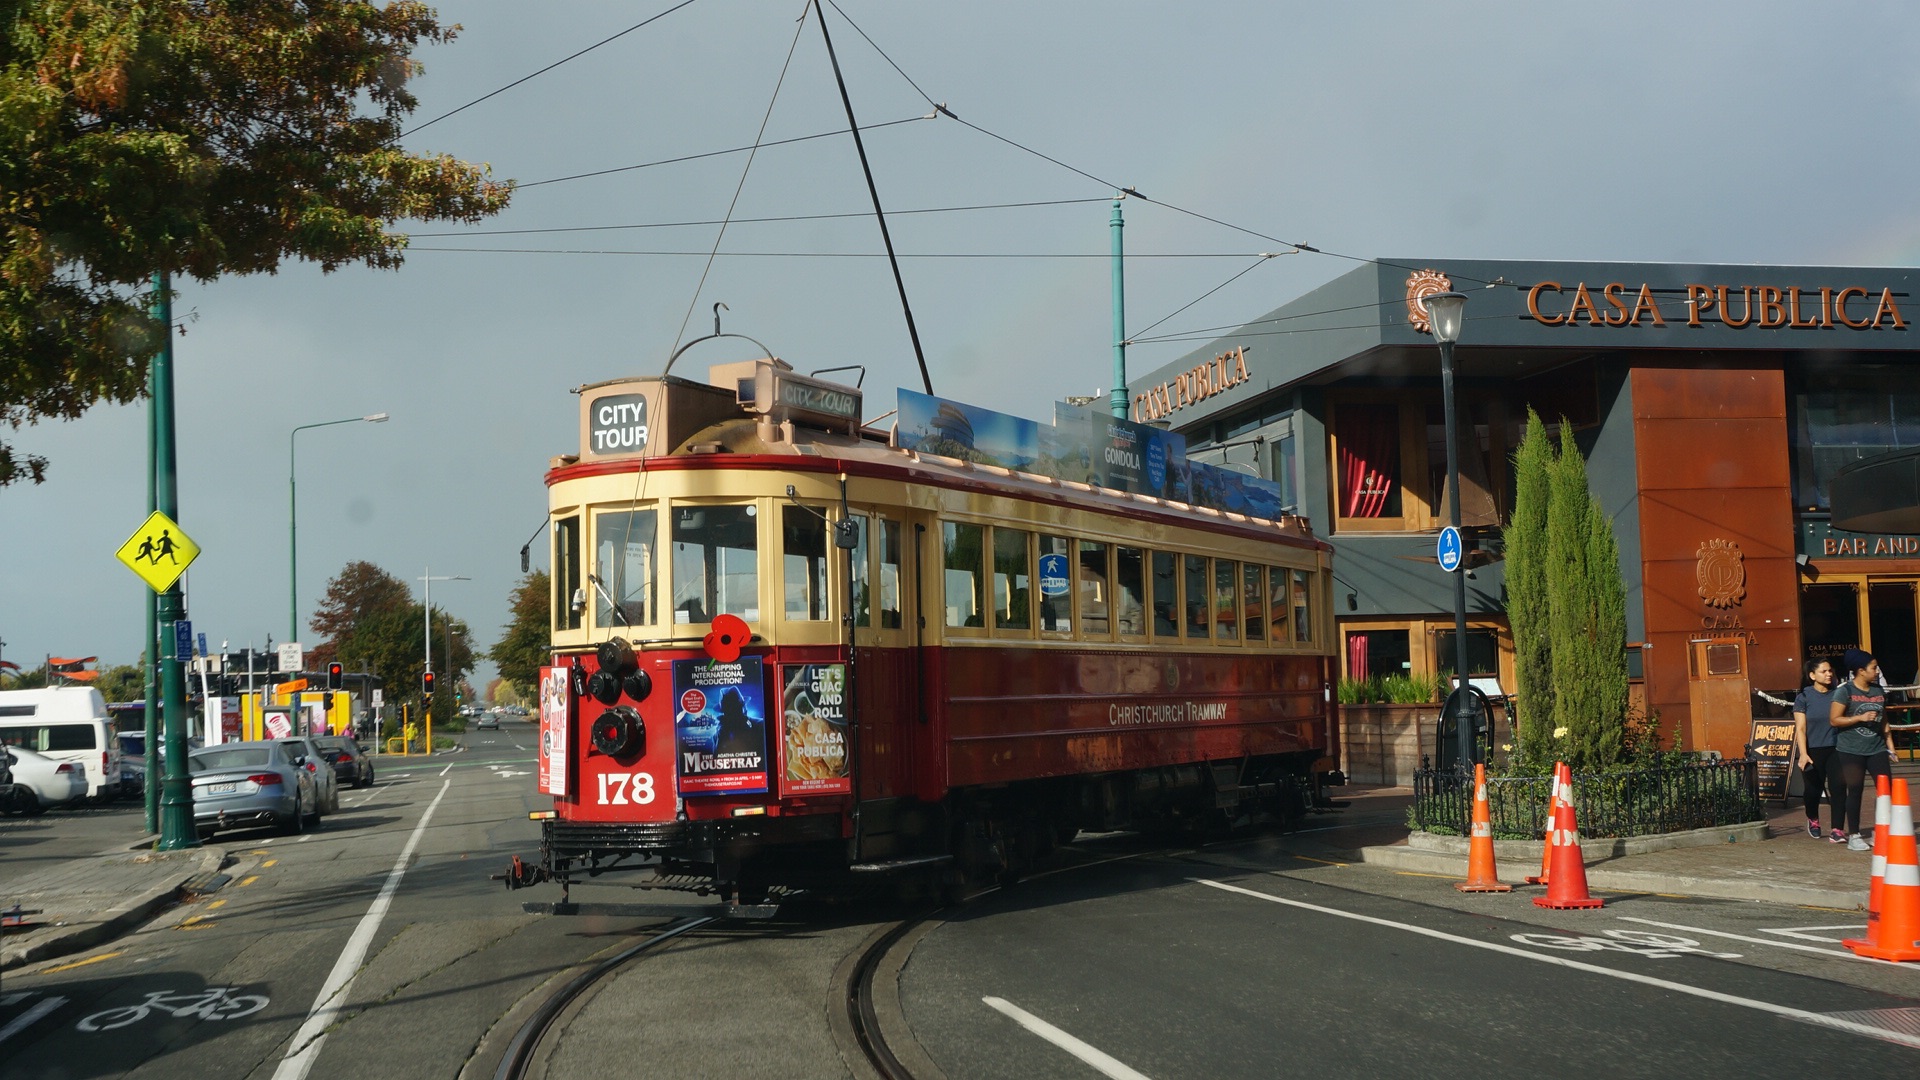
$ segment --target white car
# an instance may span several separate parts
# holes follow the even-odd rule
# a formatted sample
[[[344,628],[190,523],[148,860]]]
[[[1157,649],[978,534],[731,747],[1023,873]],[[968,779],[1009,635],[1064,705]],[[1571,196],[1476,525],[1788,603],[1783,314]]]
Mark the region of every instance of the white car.
[[[9,814],[39,815],[51,806],[74,802],[85,798],[90,788],[84,765],[68,761],[55,760],[36,752],[16,747],[4,747],[6,781],[0,784],[0,809]]]

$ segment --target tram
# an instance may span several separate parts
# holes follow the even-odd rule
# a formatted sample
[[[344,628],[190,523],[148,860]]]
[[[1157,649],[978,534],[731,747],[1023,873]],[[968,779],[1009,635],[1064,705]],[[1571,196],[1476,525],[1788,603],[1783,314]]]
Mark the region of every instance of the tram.
[[[713,366],[705,383],[666,375],[580,387],[580,451],[553,459],[547,473],[552,551],[552,664],[541,673],[539,787],[550,795],[538,865],[515,863],[510,888],[644,866],[658,882],[751,902],[777,887],[823,888],[865,876],[928,871],[949,884],[1016,877],[1035,857],[1084,830],[1197,827],[1255,813],[1296,821],[1338,784],[1328,546],[1296,515],[1260,517],[969,458],[966,413],[942,402],[934,421],[944,438],[908,449],[894,430],[862,426],[862,391],[765,359]]]

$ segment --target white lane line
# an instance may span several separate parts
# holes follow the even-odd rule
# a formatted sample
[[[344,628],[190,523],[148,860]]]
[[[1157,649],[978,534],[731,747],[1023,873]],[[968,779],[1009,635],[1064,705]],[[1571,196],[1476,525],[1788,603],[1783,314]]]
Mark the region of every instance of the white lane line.
[[[1848,937],[1861,937],[1865,931],[1865,924],[1855,923],[1843,925],[1794,927],[1790,928],[1760,928],[1762,933],[1774,934],[1804,940],[1833,944],[1839,943],[1842,939],[1808,933],[1804,931],[1846,931]]]
[[[1150,1080],[1146,1076],[1085,1042],[1003,999],[989,996],[981,998],[985,1004],[1012,1019],[1022,1027],[1069,1053],[1087,1065],[1113,1080]]]
[[[1833,949],[1738,934],[1734,933],[1628,916],[1620,916],[1620,920],[1708,935],[1837,958],[1900,966],[1892,962],[1858,955],[1846,949]]]
[[[51,997],[41,1001],[0,1029],[0,1043],[26,1029],[66,1003],[65,997]]]
[[[518,750],[516,751],[526,752],[527,748],[518,744],[512,744],[514,749]]]
[[[439,775],[444,778],[451,770],[454,766],[450,763]]]
[[[374,937],[428,824],[451,784],[447,780],[423,813],[374,901],[353,932],[317,996],[307,1018],[293,1037],[288,1053],[273,1074],[273,1080],[305,1080],[316,1061],[329,1029],[333,1024],[358,973]]]
[[[1735,1005],[1852,1033],[1920,1048],[1920,1035],[1867,1025],[1822,1014],[1728,994],[1686,984],[1529,951],[1497,943],[1487,942],[1414,925],[1290,899],[1208,879],[1190,878],[1194,882],[1220,890],[1327,915],[1400,930],[1423,936],[1533,961],[1637,983],[1708,1000]]]
[[[302,843],[306,842],[312,838],[313,834],[308,833],[302,835],[294,842],[298,843]]]

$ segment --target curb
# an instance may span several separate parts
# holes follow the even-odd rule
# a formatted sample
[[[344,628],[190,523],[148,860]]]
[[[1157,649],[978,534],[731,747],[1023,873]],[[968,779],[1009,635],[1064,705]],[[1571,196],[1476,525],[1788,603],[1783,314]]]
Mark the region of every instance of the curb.
[[[1621,838],[1578,838],[1583,858],[1588,861],[1637,855],[1665,850],[1767,840],[1770,828],[1765,820],[1728,826],[1718,826],[1673,833]],[[1467,857],[1471,838],[1415,831],[1409,835],[1407,847],[1416,850]],[[1495,840],[1496,858],[1540,862],[1544,851],[1544,841]]]
[[[1868,890],[1840,890],[1756,880],[1746,881],[1629,870],[1613,870],[1589,865],[1586,872],[1589,887],[1602,891],[1679,894],[1697,897],[1752,901],[1845,909],[1865,909]],[[1379,846],[1360,849],[1360,861],[1367,865],[1391,869],[1464,877],[1467,869],[1466,856],[1402,846]],[[1540,845],[1535,842],[1532,862],[1538,862]]]
[[[193,868],[165,886],[156,886],[100,913],[98,918],[83,923],[49,928],[44,936],[0,950],[0,972],[88,949],[113,939],[137,927],[174,901],[182,884],[197,876],[218,870],[226,858],[225,848],[203,846]]]

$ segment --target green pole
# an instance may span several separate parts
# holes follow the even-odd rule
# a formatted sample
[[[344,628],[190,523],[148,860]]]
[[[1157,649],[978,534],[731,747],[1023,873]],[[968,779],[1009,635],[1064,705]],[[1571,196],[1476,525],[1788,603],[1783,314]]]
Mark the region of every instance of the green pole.
[[[1112,306],[1114,351],[1113,358],[1113,387],[1110,394],[1110,407],[1113,416],[1125,418],[1129,413],[1126,365],[1126,343],[1124,325],[1124,251],[1123,234],[1124,226],[1121,200],[1117,196],[1112,205],[1110,224],[1112,263]]]
[[[183,659],[174,650],[174,623],[187,617],[183,593],[178,580],[157,598],[161,662],[160,694],[163,702],[166,773],[161,794],[158,851],[198,848],[190,779],[186,767],[188,710]],[[163,344],[155,358],[153,373],[158,509],[175,522],[179,520],[177,483],[174,390],[170,302],[167,274],[163,271],[155,275],[156,299],[154,306],[163,334]]]
[[[159,828],[160,732],[158,665],[157,593],[143,586],[145,601],[145,646],[142,654],[145,693],[143,710],[145,765],[143,792],[146,834],[158,834]],[[147,507],[149,515],[158,508],[157,459],[158,400],[154,385],[158,362],[157,357],[149,372],[147,487]],[[164,325],[170,315],[162,275],[154,274],[154,299],[149,310],[153,319]]]

